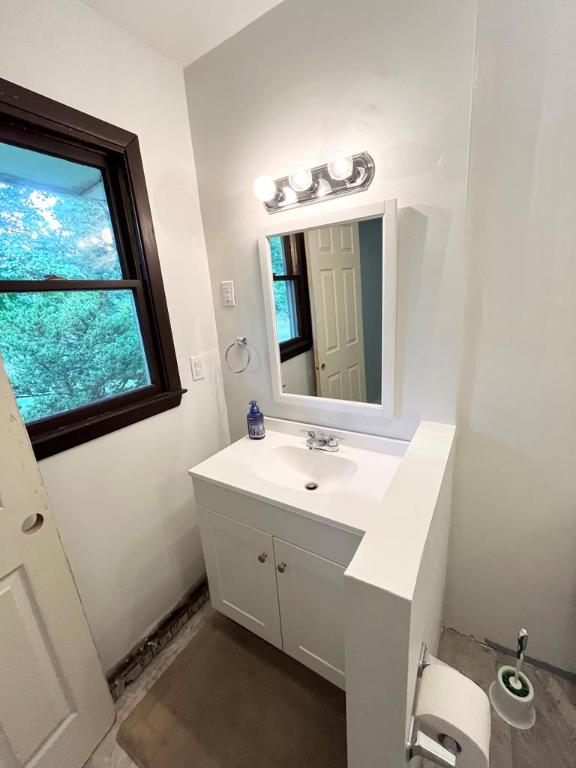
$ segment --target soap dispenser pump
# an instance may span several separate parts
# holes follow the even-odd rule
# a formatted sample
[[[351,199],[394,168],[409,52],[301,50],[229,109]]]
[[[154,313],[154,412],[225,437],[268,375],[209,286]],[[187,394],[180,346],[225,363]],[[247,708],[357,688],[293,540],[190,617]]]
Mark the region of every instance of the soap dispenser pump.
[[[256,400],[252,400],[250,403],[250,409],[247,416],[248,432],[249,438],[257,440],[265,438],[264,416],[259,407]]]

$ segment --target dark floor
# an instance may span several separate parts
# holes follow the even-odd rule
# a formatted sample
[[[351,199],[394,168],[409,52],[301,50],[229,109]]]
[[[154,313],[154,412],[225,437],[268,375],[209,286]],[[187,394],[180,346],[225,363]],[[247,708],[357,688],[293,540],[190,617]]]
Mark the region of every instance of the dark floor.
[[[343,692],[233,622],[216,614],[211,616],[127,718],[120,726],[119,741],[135,763],[143,768],[288,768],[346,768],[345,703]],[[513,730],[493,712],[490,768],[576,768],[576,683],[527,664],[525,670],[535,687],[536,725],[528,731]],[[487,692],[499,666],[511,662],[510,658],[452,630],[444,630],[438,655],[482,687]]]
[[[576,683],[569,681],[526,663],[524,670],[532,681],[535,691],[536,724],[532,729],[525,731],[513,729],[492,712],[492,730],[490,756],[490,768],[576,768]],[[452,630],[446,629],[443,634],[438,655],[445,662],[455,667],[479,685],[487,692],[491,682],[495,679],[497,668],[504,664],[514,663],[510,658]]]
[[[135,763],[143,768],[346,768],[346,721],[344,692],[263,640],[221,615],[214,614],[121,725],[117,739]]]

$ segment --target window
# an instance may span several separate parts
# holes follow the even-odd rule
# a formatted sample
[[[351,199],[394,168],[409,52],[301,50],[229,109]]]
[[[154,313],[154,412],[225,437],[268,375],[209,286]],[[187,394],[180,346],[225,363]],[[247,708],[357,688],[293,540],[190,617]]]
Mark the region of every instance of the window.
[[[277,335],[280,348],[280,357],[283,362],[312,348],[310,301],[309,297],[304,240],[303,232],[292,235],[270,237],[269,241],[272,266]]]
[[[140,155],[136,136],[21,88],[0,80],[0,351],[38,459],[44,457],[179,405],[182,394],[166,305]]]

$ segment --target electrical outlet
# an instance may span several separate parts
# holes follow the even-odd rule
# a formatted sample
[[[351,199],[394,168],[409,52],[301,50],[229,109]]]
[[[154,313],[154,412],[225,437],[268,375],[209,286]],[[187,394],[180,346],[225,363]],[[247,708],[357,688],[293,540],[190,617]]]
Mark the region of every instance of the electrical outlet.
[[[221,298],[222,306],[227,307],[234,307],[235,303],[234,286],[233,281],[229,280],[230,281],[222,281],[220,284]]]
[[[203,361],[201,356],[195,356],[190,358],[190,362],[193,382],[196,382],[205,379],[204,370],[204,366]]]

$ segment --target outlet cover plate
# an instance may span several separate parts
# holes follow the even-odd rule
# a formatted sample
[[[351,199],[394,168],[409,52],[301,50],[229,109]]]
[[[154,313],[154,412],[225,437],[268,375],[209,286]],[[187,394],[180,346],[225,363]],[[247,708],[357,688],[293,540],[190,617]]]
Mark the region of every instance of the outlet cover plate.
[[[220,286],[221,300],[222,306],[227,307],[234,307],[236,304],[235,299],[234,288],[234,284],[232,280],[226,281],[221,281]]]
[[[190,357],[190,362],[192,377],[193,382],[196,382],[205,379],[204,369],[204,365],[202,357],[198,355],[196,356]]]

